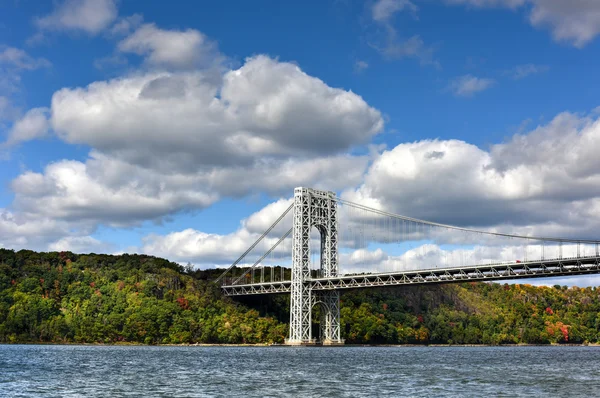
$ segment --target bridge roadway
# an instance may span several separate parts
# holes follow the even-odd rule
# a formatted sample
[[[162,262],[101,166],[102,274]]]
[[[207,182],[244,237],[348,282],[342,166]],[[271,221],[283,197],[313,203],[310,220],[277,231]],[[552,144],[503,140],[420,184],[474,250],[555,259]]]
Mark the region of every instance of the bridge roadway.
[[[541,277],[551,277],[579,275],[600,273],[600,256],[596,255],[592,257],[586,257],[540,260],[516,263],[506,263],[470,266],[458,268],[437,268],[433,269],[384,273],[341,275],[336,277],[307,279],[306,283],[310,284],[312,290],[332,290],[420,284],[500,280]],[[287,293],[291,291],[291,281],[275,281],[258,283],[220,286],[226,296]]]

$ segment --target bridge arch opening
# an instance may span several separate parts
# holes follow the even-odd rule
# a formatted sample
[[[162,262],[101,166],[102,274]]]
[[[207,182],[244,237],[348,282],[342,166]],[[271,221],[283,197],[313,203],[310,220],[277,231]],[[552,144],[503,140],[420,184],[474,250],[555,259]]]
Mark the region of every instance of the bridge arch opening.
[[[326,327],[325,323],[326,319],[325,315],[331,312],[331,308],[323,301],[317,297],[311,307],[311,314],[312,322],[311,327],[312,331],[312,335],[315,339],[315,341],[321,343],[327,339]]]
[[[311,255],[310,268],[310,275],[314,278],[319,278],[324,276],[324,271],[326,259],[324,258],[327,233],[325,226],[321,225],[313,225],[311,229],[310,242],[310,251]]]

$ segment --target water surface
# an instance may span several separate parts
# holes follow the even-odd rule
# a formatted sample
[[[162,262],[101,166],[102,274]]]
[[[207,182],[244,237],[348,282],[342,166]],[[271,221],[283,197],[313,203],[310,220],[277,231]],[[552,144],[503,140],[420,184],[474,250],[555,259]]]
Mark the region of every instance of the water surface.
[[[369,397],[378,396],[433,396],[437,397],[524,396],[600,396],[600,347],[177,347],[109,346],[0,345],[0,397],[176,397],[287,396]]]

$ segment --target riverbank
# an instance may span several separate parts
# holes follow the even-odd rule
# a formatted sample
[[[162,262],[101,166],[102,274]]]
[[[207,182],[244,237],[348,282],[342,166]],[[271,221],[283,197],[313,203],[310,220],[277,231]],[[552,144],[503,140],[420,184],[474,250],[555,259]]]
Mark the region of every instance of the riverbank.
[[[242,343],[238,344],[198,343],[172,344],[147,344],[132,342],[102,343],[53,342],[16,342],[12,343],[0,343],[0,345],[14,346],[15,345],[37,345],[60,346],[105,346],[109,347],[128,346],[151,347],[299,347],[282,344],[259,343],[251,344],[246,344]],[[600,343],[594,343],[572,344],[567,343],[561,344],[530,344],[522,343],[520,344],[502,344],[498,345],[482,344],[347,344],[335,347],[373,347],[408,348],[421,347],[425,348],[436,347],[446,348],[451,347],[543,347],[600,347]],[[314,345],[310,347],[329,347],[331,346]]]

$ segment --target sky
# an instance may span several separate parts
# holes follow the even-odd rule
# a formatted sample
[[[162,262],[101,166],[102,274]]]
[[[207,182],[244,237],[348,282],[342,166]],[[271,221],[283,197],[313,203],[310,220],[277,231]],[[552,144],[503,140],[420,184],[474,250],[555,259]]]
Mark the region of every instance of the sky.
[[[295,187],[302,186],[335,191],[342,198],[399,214],[454,225],[522,234],[590,239],[600,238],[600,101],[600,2],[593,0],[326,0],[295,2],[103,0],[5,0],[0,3],[0,248],[105,253],[146,253],[205,268],[229,264],[252,243],[289,204]],[[365,256],[375,262],[391,262],[395,254],[368,246]],[[596,276],[559,280],[567,284],[600,285]]]

